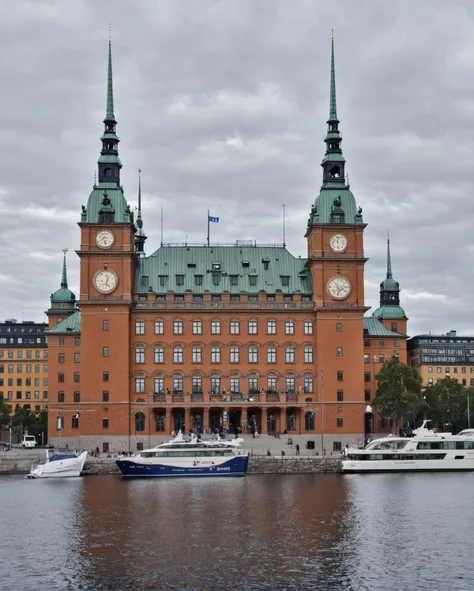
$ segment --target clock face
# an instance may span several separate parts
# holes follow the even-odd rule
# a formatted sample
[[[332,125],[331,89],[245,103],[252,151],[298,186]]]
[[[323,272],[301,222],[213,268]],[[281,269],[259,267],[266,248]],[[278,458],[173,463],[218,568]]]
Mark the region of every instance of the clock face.
[[[327,291],[329,295],[333,298],[338,300],[342,300],[347,298],[351,292],[352,287],[349,279],[341,275],[339,275],[330,279],[327,284]]]
[[[103,230],[98,233],[96,237],[96,241],[97,245],[101,248],[107,249],[111,247],[114,243],[115,239],[114,235],[112,232],[107,230]]]
[[[338,252],[344,252],[347,247],[347,241],[346,237],[342,234],[338,233],[338,234],[333,235],[330,240],[330,246],[333,251]]]
[[[106,294],[113,292],[116,288],[118,284],[118,277],[116,273],[108,269],[102,269],[97,272],[94,276],[94,280],[93,280],[95,288],[100,292]]]

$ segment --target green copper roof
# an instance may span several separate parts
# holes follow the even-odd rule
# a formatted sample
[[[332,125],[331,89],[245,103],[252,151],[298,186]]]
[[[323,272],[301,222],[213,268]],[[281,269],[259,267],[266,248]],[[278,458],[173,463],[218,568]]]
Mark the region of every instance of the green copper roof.
[[[391,262],[390,241],[390,237],[387,240],[387,266],[386,279],[380,283],[380,287],[381,291],[399,291],[399,283],[393,279]]]
[[[380,307],[373,312],[373,317],[378,319],[391,320],[399,320],[407,318],[405,312],[401,306],[395,305],[386,305]]]
[[[48,333],[63,334],[71,334],[69,333],[79,334],[81,331],[80,320],[81,316],[79,311],[76,311],[53,327],[47,330]]]
[[[93,188],[88,200],[87,207],[82,211],[81,221],[89,223],[97,223],[99,211],[103,208],[104,193],[110,201],[110,206],[115,212],[114,223],[133,223],[133,215],[130,210],[130,208],[125,199],[122,187],[117,186],[115,183],[100,183]]]
[[[106,116],[105,121],[115,121],[114,107],[113,94],[113,88],[112,65],[112,60],[111,41],[109,38],[108,64],[107,90],[106,109]]]
[[[98,163],[109,164],[117,164],[121,166],[122,165],[120,159],[118,155],[108,154],[101,154],[98,159]],[[116,187],[116,184],[113,185]]]
[[[74,293],[68,289],[67,275],[66,252],[64,252],[63,264],[62,273],[61,288],[54,292],[51,296],[51,302],[58,303],[66,303],[75,302],[76,298]]]
[[[365,317],[363,321],[364,334],[370,336],[391,336],[396,337],[405,336],[400,333],[391,330],[385,327],[378,319],[371,317]]]
[[[340,200],[340,207],[344,212],[345,216],[344,220],[346,224],[363,224],[362,209],[357,207],[354,195],[350,190],[348,186],[341,184],[339,187],[335,186],[328,188],[322,188],[320,193],[315,201],[311,215],[310,224],[326,224],[330,223],[330,217],[333,210],[335,200]]]
[[[150,256],[139,260],[134,287],[134,292],[146,292],[150,286],[154,292],[161,293],[171,292],[182,294],[189,290],[195,293],[209,292],[215,294],[226,292],[237,294],[241,292],[256,293],[262,290],[273,295],[278,289],[287,294],[298,292],[308,295],[312,293],[312,284],[311,273],[305,269],[306,259],[296,258],[283,247],[249,246],[237,246],[163,246]],[[196,282],[195,275],[200,275],[203,279]],[[218,272],[216,265],[221,265]]]

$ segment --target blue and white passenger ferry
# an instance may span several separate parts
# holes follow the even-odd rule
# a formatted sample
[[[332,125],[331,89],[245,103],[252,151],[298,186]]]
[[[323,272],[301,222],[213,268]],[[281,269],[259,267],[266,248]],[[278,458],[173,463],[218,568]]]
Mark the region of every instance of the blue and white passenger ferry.
[[[177,437],[153,448],[144,450],[132,457],[121,457],[115,462],[124,477],[152,477],[227,476],[242,476],[246,473],[248,461],[248,451],[239,449],[243,439],[224,440],[220,439],[202,441],[195,436],[187,441],[180,431]]]

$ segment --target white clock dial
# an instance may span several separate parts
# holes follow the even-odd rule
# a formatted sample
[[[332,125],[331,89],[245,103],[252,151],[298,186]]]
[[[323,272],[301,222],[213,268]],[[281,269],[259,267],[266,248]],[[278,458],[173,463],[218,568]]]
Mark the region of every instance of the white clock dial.
[[[328,293],[331,297],[335,299],[342,300],[348,297],[351,292],[352,287],[349,279],[343,276],[339,275],[330,279],[327,284],[327,289]]]
[[[114,243],[115,239],[114,235],[111,231],[105,230],[99,232],[96,236],[96,241],[97,245],[101,248],[107,249],[111,247]]]
[[[342,234],[339,233],[332,236],[330,240],[330,246],[333,251],[338,252],[344,252],[347,247],[347,241],[346,237]]]
[[[94,285],[97,290],[102,293],[107,294],[113,292],[116,288],[118,284],[118,277],[116,273],[108,269],[104,269],[97,272],[94,276]]]

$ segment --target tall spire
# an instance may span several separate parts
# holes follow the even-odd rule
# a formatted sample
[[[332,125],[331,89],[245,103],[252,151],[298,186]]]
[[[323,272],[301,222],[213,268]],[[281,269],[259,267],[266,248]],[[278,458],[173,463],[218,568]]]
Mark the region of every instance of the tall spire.
[[[336,94],[335,70],[334,47],[334,30],[332,30],[331,53],[331,68],[330,91],[330,100],[329,121],[338,121],[337,117]]]
[[[345,160],[343,156],[341,146],[342,138],[339,129],[339,120],[337,115],[336,94],[335,61],[334,31],[332,31],[331,45],[330,88],[330,96],[329,117],[327,121],[328,127],[327,133],[324,140],[326,144],[326,151],[325,156],[321,164],[323,168],[323,187],[331,187],[335,185],[339,188],[345,187]]]
[[[64,247],[63,252],[64,253],[63,262],[62,274],[61,287],[62,289],[66,289],[68,288],[67,275],[67,271],[66,254],[68,251],[68,249]]]
[[[141,169],[138,170],[139,175],[138,192],[138,208],[136,224],[138,229],[137,230],[135,238],[135,250],[139,256],[144,256],[144,244],[147,238],[145,234],[143,229],[142,210],[141,187]]]
[[[390,237],[389,232],[388,230],[387,245],[387,279],[392,279],[391,256],[390,249]]]
[[[111,35],[110,26],[109,27],[109,35],[108,58],[108,65],[107,88],[106,113],[105,121],[115,121],[114,107],[113,94],[113,86],[112,63]]]

